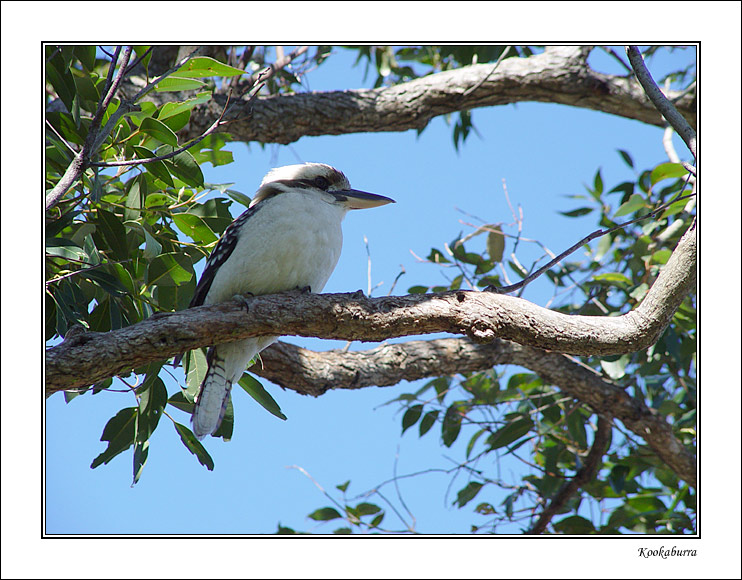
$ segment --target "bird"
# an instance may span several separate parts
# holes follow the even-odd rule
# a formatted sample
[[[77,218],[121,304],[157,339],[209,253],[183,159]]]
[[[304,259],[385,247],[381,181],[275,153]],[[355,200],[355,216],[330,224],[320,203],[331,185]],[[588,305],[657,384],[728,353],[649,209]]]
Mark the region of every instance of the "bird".
[[[342,221],[349,210],[376,207],[395,202],[391,198],[352,189],[346,176],[336,168],[322,163],[305,163],[274,168],[263,179],[248,208],[228,226],[208,258],[189,307],[215,304],[245,297],[278,293],[297,289],[317,293],[321,292],[337,264],[342,248]],[[196,397],[192,419],[193,434],[200,440],[218,430],[229,401],[232,384],[240,379],[248,364],[258,353],[277,340],[279,336],[260,336],[211,346],[207,353],[208,368]]]

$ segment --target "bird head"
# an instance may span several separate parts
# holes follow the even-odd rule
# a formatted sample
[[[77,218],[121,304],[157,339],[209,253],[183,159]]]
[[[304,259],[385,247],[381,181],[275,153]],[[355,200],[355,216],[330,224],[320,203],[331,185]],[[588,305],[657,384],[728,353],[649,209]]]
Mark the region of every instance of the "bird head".
[[[379,195],[352,189],[346,176],[340,171],[328,165],[320,163],[306,163],[279,167],[271,170],[264,178],[249,207],[251,207],[269,198],[286,192],[299,190],[317,193],[326,197],[328,201],[335,203],[349,209],[361,209],[375,207],[395,202],[390,198]]]

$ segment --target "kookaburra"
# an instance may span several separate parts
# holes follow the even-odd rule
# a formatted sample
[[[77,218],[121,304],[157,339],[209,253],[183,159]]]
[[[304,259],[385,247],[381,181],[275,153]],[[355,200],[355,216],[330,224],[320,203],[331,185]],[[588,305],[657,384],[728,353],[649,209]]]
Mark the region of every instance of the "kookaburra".
[[[390,198],[351,189],[349,181],[342,172],[328,165],[315,163],[277,167],[266,175],[248,208],[226,230],[208,259],[190,306],[208,305],[247,295],[263,295],[298,289],[321,292],[338,262],[342,245],[341,223],[348,210],[375,207],[394,202]],[[193,433],[200,439],[215,432],[219,427],[228,403],[232,384],[240,379],[249,361],[279,337],[263,336],[220,344],[210,348],[207,355],[208,369],[195,402],[193,417]]]

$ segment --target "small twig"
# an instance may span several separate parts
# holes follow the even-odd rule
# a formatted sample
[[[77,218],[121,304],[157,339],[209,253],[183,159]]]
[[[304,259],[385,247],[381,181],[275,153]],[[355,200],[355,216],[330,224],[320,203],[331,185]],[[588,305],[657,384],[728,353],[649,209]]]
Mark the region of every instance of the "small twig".
[[[511,45],[507,45],[497,60],[490,72],[477,83],[473,86],[463,92],[459,98],[462,98],[467,96],[476,90],[480,87],[492,76],[499,66],[502,61],[507,55],[511,49]]]
[[[629,74],[633,74],[633,70],[611,47],[602,47],[604,51],[618,61],[622,66],[622,67],[626,69]]]
[[[628,46],[626,50],[628,57],[637,78],[647,96],[655,107],[675,130],[684,141],[694,158],[697,158],[696,149],[696,133],[671,102],[665,96],[659,88],[645,65],[642,55],[637,46]]]
[[[144,58],[152,52],[154,47],[150,46],[140,57],[136,59],[136,61],[127,68],[125,74],[127,74],[133,70]]]
[[[672,136],[674,133],[674,129],[668,125],[665,129],[663,136],[662,143],[668,158],[670,162],[676,163],[680,163],[680,159],[676,151],[672,142]]]
[[[531,282],[553,266],[578,249],[587,243],[597,238],[611,233],[643,220],[651,218],[671,205],[679,201],[693,197],[696,193],[692,193],[685,196],[678,196],[645,215],[639,217],[606,230],[597,230],[582,239],[538,270],[517,283],[509,286],[499,287],[492,285],[485,288],[485,291],[495,292],[501,294],[507,294],[517,290]]]
[[[77,151],[61,136],[47,118],[45,121],[48,126],[53,132],[64,144],[72,153],[76,155]]]

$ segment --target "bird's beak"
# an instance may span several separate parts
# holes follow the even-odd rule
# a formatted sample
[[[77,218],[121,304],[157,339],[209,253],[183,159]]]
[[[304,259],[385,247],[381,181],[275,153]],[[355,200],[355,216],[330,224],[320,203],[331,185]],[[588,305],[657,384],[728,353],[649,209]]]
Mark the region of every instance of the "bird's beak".
[[[363,209],[381,206],[391,203],[395,203],[394,199],[379,195],[351,189],[349,190],[330,191],[334,195],[339,202],[344,204],[350,209]]]

